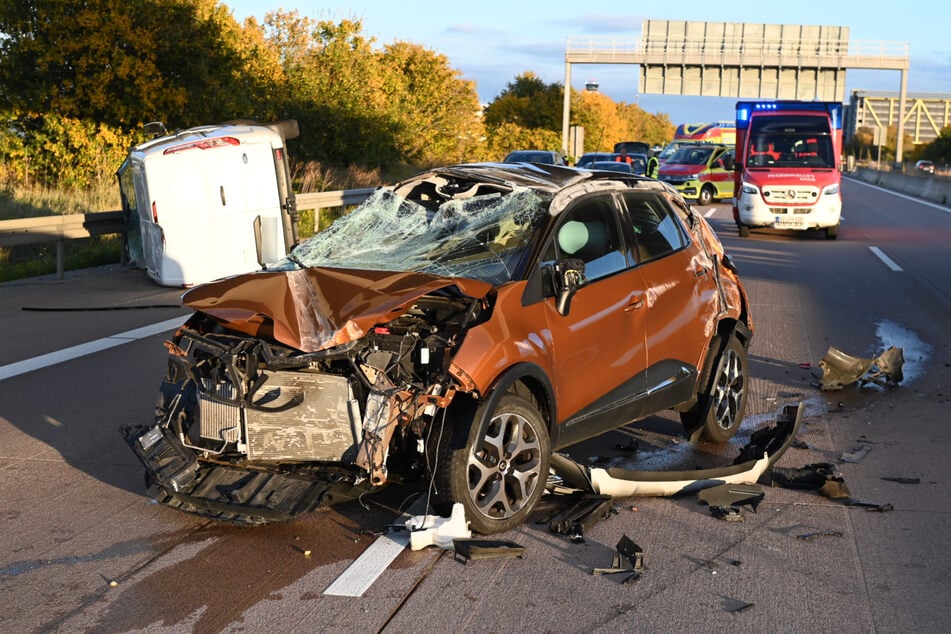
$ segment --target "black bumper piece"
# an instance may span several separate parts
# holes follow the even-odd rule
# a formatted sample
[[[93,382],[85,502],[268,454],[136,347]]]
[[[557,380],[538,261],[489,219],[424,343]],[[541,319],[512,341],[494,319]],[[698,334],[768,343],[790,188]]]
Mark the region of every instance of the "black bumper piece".
[[[349,483],[307,478],[270,471],[244,469],[239,467],[197,461],[196,456],[166,430],[158,426],[127,425],[121,428],[121,434],[146,468],[149,492],[158,502],[183,511],[223,521],[254,525],[276,522],[285,522],[319,507],[351,500],[367,488]]]

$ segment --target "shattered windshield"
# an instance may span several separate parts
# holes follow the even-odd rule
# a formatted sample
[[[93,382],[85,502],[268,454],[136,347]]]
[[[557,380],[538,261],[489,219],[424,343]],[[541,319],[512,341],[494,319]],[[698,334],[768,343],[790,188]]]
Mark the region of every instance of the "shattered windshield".
[[[517,277],[520,264],[527,253],[538,221],[546,214],[548,201],[528,188],[507,188],[477,184],[461,192],[458,185],[446,188],[446,181],[424,181],[400,193],[382,188],[375,191],[367,201],[294,249],[287,259],[301,266],[424,272],[447,277],[464,277],[500,285]]]

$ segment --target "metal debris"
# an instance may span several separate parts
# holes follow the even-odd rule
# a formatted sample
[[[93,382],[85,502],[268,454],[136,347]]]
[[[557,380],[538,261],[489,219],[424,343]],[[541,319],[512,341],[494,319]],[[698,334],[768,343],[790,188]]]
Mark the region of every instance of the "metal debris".
[[[493,558],[509,557],[522,558],[525,550],[524,546],[510,541],[472,538],[457,538],[453,540],[454,557],[457,561],[462,557],[463,563],[468,564],[469,561]]]
[[[623,535],[616,546],[616,552],[612,561],[612,568],[594,568],[592,574],[597,575],[623,573],[632,573],[620,583],[624,584],[638,580],[645,569],[643,558],[643,549],[631,540],[627,535]]]
[[[894,509],[893,505],[889,503],[876,503],[853,499],[849,499],[843,503],[846,506],[864,508],[868,511],[873,512],[886,512],[893,511]]]
[[[569,536],[574,543],[583,543],[585,535],[594,524],[614,513],[613,500],[610,496],[578,492],[566,497],[565,503],[557,513],[550,517],[549,524],[551,532]]]
[[[732,506],[711,506],[710,511],[713,517],[730,522],[744,522],[744,517],[740,508]]]
[[[866,444],[854,447],[850,452],[844,452],[841,456],[841,460],[844,462],[853,463],[857,463],[871,450],[871,446]]]
[[[883,477],[880,479],[887,481],[899,483],[904,484],[920,484],[920,478],[916,477]]]
[[[799,468],[793,467],[774,467],[770,472],[770,476],[773,486],[794,489],[809,489],[818,490],[820,494],[830,499],[841,500],[849,499],[851,495],[842,475],[832,463],[812,463]]]
[[[822,537],[843,537],[843,532],[832,530],[821,530],[797,535],[797,539],[804,541],[810,541]]]
[[[853,356],[831,346],[824,357],[818,363],[822,369],[821,390],[836,390],[857,382],[863,385],[871,382],[886,388],[899,384],[903,379],[902,367],[904,362],[903,349],[893,346],[874,358],[865,358]]]
[[[712,515],[717,518],[727,521],[740,522],[744,520],[740,507],[748,504],[754,512],[765,495],[761,487],[752,485],[725,484],[702,490],[697,495],[698,499],[708,504]]]
[[[819,489],[829,481],[834,480],[843,481],[841,473],[837,470],[835,465],[830,463],[813,463],[800,467],[773,467],[770,471],[771,482],[775,486],[793,489]]]

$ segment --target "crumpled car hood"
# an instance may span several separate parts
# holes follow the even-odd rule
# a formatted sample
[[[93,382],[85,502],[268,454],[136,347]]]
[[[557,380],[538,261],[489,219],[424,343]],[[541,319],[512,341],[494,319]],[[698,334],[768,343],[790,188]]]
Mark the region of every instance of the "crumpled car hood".
[[[394,319],[417,298],[442,288],[456,286],[462,293],[475,298],[483,298],[492,287],[489,283],[463,278],[446,278],[418,272],[400,272],[321,268],[310,268],[301,270],[253,273],[235,276],[194,288],[183,294],[183,305],[202,312],[229,327],[256,336],[265,326],[263,318],[271,320],[274,340],[305,352],[314,352],[359,339],[373,326]]]

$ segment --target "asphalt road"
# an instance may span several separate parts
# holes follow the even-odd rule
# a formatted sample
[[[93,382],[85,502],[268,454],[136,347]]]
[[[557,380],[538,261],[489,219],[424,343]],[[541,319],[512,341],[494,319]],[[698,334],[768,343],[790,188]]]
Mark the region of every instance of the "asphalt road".
[[[185,313],[179,306],[179,290],[156,287],[142,272],[117,267],[85,272],[62,281],[40,279],[0,285],[0,630],[7,632],[431,631],[648,632],[744,631],[799,632],[944,632],[951,586],[951,501],[946,473],[949,444],[951,269],[951,211],[847,180],[843,224],[838,240],[765,231],[740,240],[724,203],[703,208],[737,262],[752,300],[757,333],[751,351],[753,382],[743,437],[726,449],[691,445],[679,435],[674,416],[657,416],[571,450],[577,459],[642,468],[671,468],[720,460],[757,428],[772,422],[785,405],[803,402],[806,415],[797,446],[782,456],[780,467],[833,462],[856,500],[891,504],[894,510],[881,513],[844,505],[811,491],[769,487],[756,510],[744,506],[742,523],[718,520],[694,496],[616,500],[616,512],[592,527],[579,544],[534,522],[498,537],[525,546],[524,557],[460,561],[451,551],[403,549],[385,529],[419,498],[417,490],[396,488],[351,504],[312,513],[290,524],[249,529],[217,524],[159,506],[146,496],[141,467],[116,431],[123,422],[149,420],[165,362],[162,342]],[[822,392],[818,388],[818,363],[830,346],[868,358],[893,345],[905,350],[905,378],[900,386]],[[623,535],[643,548],[645,569],[639,580],[624,585],[625,575],[592,575],[593,568],[609,567]],[[842,454],[863,446],[868,451],[857,463],[841,462]],[[640,442],[633,456],[616,448],[633,440]],[[884,478],[918,478],[914,485]]]

